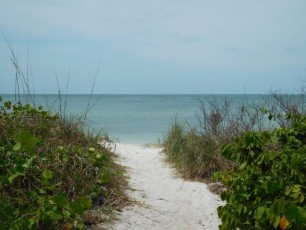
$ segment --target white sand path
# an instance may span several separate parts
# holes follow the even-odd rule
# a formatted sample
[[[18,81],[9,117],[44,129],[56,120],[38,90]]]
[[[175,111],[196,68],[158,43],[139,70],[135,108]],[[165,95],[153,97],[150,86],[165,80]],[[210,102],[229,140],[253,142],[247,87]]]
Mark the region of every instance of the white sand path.
[[[195,182],[190,182],[182,180],[175,175],[174,169],[170,168],[164,161],[164,156],[160,148],[152,147],[145,147],[138,145],[123,144],[117,143],[114,150],[119,156],[119,163],[128,167],[129,185],[128,195],[138,203],[124,208],[122,212],[118,214],[118,219],[105,228],[116,230],[131,229],[136,230],[149,229],[176,229],[188,230],[199,229],[218,229],[219,221],[216,209],[222,203],[218,196],[209,191],[206,184]]]

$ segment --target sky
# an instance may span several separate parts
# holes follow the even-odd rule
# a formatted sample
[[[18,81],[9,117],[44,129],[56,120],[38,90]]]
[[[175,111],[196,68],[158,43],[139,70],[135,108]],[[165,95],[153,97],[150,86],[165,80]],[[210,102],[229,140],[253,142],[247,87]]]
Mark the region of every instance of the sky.
[[[297,92],[306,80],[306,0],[300,0],[170,0],[16,0],[1,2],[0,16],[0,93],[15,93],[15,70],[11,61],[12,55],[7,43],[11,44],[25,78],[30,83],[31,91],[35,93],[57,93],[59,89],[63,92],[84,94],[93,92],[99,94],[217,94],[268,93],[272,90],[287,92]]]

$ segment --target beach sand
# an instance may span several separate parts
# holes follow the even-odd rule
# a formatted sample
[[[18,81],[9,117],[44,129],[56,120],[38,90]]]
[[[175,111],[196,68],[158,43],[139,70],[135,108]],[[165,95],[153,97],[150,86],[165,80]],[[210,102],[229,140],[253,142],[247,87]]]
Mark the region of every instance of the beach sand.
[[[218,196],[210,192],[206,184],[197,182],[189,182],[179,178],[176,174],[174,169],[165,163],[164,156],[161,149],[156,147],[146,147],[138,145],[116,143],[114,150],[119,156],[118,163],[127,167],[127,171],[129,178],[129,186],[127,194],[135,203],[124,208],[122,212],[118,212],[117,219],[107,226],[104,226],[103,229],[121,230],[126,229],[140,230],[145,229],[186,229],[190,229],[194,230],[199,229],[218,229],[219,221],[216,208],[223,203]]]

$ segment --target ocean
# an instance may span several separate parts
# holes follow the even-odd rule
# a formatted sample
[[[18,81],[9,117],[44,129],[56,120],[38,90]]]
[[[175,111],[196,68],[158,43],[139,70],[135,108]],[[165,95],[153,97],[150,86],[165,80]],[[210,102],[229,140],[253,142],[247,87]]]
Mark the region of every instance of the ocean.
[[[91,109],[87,114],[87,123],[95,132],[106,133],[112,140],[124,143],[142,144],[149,143],[156,143],[163,138],[173,122],[177,120],[186,125],[195,125],[196,121],[195,114],[201,112],[201,102],[206,103],[213,101],[222,102],[225,98],[232,104],[237,105],[249,103],[259,104],[264,102],[263,95],[91,95],[77,95],[62,95],[62,110],[66,101],[66,114],[69,116],[81,116],[85,114],[89,101],[91,101],[90,105]],[[57,95],[32,95],[35,99],[35,105],[41,105],[53,111],[58,111],[60,103]],[[15,95],[0,95],[5,100],[15,101]]]

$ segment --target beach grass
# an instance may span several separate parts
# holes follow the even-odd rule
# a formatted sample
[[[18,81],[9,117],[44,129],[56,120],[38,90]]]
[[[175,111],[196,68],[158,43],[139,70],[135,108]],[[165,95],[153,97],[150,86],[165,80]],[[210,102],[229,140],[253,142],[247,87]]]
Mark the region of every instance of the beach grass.
[[[211,183],[213,174],[220,171],[226,171],[236,166],[236,164],[224,158],[221,154],[221,149],[223,145],[232,143],[238,138],[248,131],[259,131],[270,130],[276,127],[280,127],[289,126],[290,121],[279,114],[296,113],[304,114],[305,110],[305,94],[282,94],[275,91],[264,98],[265,104],[243,104],[234,106],[226,99],[220,102],[213,99],[209,101],[200,102],[200,112],[195,114],[197,121],[196,125],[192,127],[189,125],[187,126],[177,121],[172,124],[161,142],[168,161],[172,164],[183,178],[194,180],[202,180]],[[267,113],[274,118],[270,122]]]
[[[176,121],[172,126],[165,137],[163,141],[163,149],[166,154],[166,158],[169,163],[173,165],[181,176],[186,179],[196,180],[210,182],[212,174],[217,171],[227,170],[231,164],[221,156],[220,151],[221,143],[217,143],[210,137],[205,135],[201,135],[197,134],[194,130],[186,130],[183,125]]]

